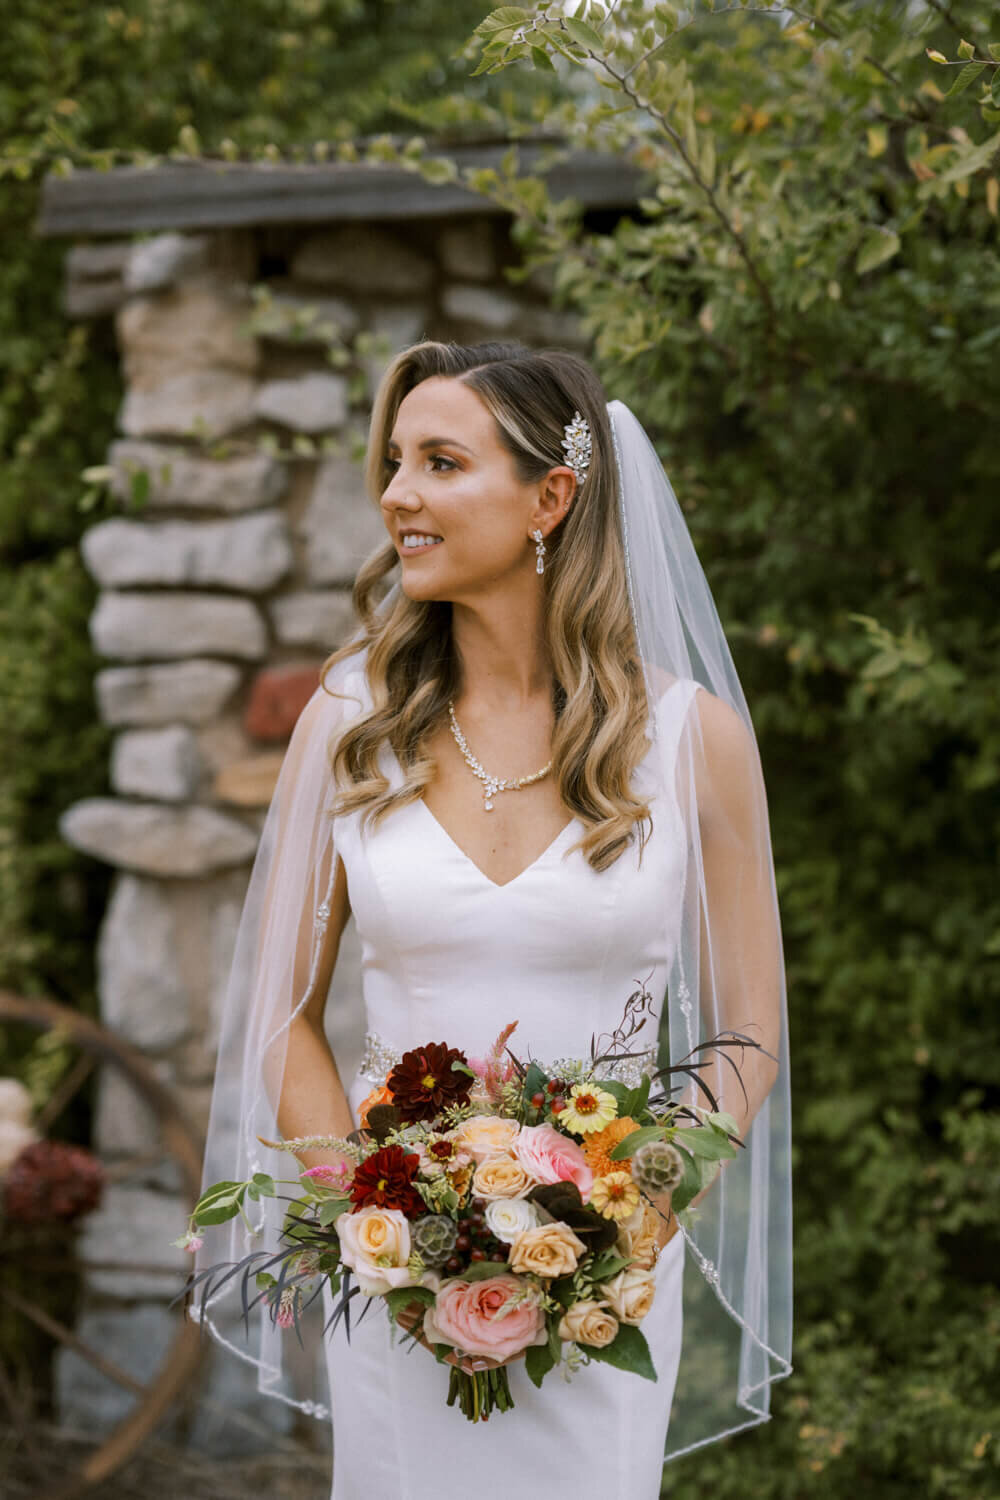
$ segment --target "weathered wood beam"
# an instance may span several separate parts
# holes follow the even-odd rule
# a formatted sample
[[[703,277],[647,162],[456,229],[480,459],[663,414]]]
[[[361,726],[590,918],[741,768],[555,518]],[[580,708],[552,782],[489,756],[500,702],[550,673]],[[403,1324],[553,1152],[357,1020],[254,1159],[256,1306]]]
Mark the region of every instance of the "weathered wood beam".
[[[118,235],[148,230],[218,228],[286,223],[405,220],[503,212],[486,199],[457,183],[429,184],[418,174],[391,164],[344,163],[310,164],[171,162],[148,168],[122,167],[105,172],[88,170],[44,179],[35,231],[42,236]],[[543,172],[554,198],[576,197],[586,208],[624,208],[634,203],[642,189],[642,171],[614,156],[591,152],[573,152]],[[511,143],[437,148],[463,167],[498,167]],[[552,145],[519,144],[521,173],[538,172]]]

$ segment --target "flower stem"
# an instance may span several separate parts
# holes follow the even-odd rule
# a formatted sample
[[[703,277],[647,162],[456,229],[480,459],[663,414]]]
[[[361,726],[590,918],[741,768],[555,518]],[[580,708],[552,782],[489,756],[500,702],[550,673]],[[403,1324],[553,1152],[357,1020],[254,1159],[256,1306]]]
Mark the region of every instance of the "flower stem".
[[[457,1402],[464,1415],[471,1421],[486,1421],[493,1410],[506,1411],[513,1409],[514,1403],[510,1390],[507,1369],[503,1367],[468,1374],[453,1365],[451,1372],[447,1405],[452,1406]]]

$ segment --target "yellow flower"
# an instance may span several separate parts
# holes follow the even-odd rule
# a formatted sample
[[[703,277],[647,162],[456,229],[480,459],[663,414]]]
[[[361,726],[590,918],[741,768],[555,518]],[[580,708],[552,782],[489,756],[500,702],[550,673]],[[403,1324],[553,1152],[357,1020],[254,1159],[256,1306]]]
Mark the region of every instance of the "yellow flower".
[[[559,1117],[559,1125],[579,1135],[602,1131],[617,1115],[617,1101],[613,1095],[593,1085],[577,1084],[570,1089],[570,1097]]]
[[[613,1121],[601,1130],[591,1134],[584,1140],[583,1149],[587,1162],[596,1176],[603,1176],[616,1171],[631,1171],[630,1159],[626,1158],[620,1161],[613,1161],[608,1153],[628,1135],[640,1127],[631,1117],[627,1116]]]
[[[620,1223],[630,1218],[640,1202],[640,1191],[628,1172],[616,1171],[595,1179],[590,1198],[590,1206],[606,1217]]]

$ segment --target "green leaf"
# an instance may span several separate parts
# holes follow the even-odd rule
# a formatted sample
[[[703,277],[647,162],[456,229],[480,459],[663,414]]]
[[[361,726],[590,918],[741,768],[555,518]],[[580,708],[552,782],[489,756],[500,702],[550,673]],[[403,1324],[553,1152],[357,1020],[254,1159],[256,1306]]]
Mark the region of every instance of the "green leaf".
[[[223,1181],[215,1184],[202,1195],[195,1207],[192,1216],[193,1221],[199,1225],[216,1225],[230,1220],[238,1214],[248,1185],[246,1182]]]
[[[631,1157],[642,1146],[652,1141],[664,1139],[664,1129],[659,1126],[645,1126],[625,1136],[608,1154],[610,1159],[618,1161]]]
[[[544,71],[556,72],[555,66],[546,50],[536,45],[532,45],[530,50],[532,59],[536,67]],[[541,1384],[540,1380],[536,1383]]]
[[[474,35],[486,36],[497,31],[513,29],[531,19],[530,12],[516,7],[502,7],[492,12],[483,19],[475,29]]]
[[[424,1306],[432,1305],[435,1300],[435,1294],[430,1288],[419,1286],[392,1289],[384,1295],[383,1300],[387,1304],[390,1316],[394,1322],[398,1322],[399,1314],[414,1303],[418,1302]]]
[[[510,1269],[506,1261],[496,1262],[483,1261],[472,1264],[465,1270],[460,1273],[458,1279],[471,1282],[487,1279],[493,1276],[509,1273]]]
[[[876,228],[867,235],[858,252],[855,262],[855,269],[859,275],[873,269],[891,258],[899,251],[901,243],[898,235],[893,231]]]
[[[584,1346],[589,1357],[656,1382],[657,1376],[646,1339],[637,1327],[621,1324],[614,1340],[602,1350],[588,1345]]]
[[[262,1172],[254,1173],[252,1180],[253,1184],[263,1196],[275,1196],[276,1189],[273,1178],[269,1175]]]
[[[733,1116],[726,1112],[720,1111],[707,1113],[704,1118],[710,1123],[731,1135],[738,1135],[737,1123]]]
[[[573,40],[586,49],[602,54],[604,50],[604,44],[601,35],[590,25],[574,17],[562,16],[563,27]]]
[[[522,1096],[525,1103],[529,1103],[532,1096],[538,1092],[543,1092],[546,1080],[546,1075],[537,1063],[531,1062],[528,1066],[525,1073]]]
[[[544,1377],[555,1365],[556,1359],[553,1355],[549,1343],[542,1345],[530,1345],[525,1352],[525,1365],[527,1374],[535,1386],[540,1388]]]
[[[954,96],[965,91],[983,71],[987,66],[986,61],[975,61],[967,64],[958,74],[945,94],[946,98]]]
[[[621,1256],[612,1250],[594,1257],[592,1261],[586,1268],[588,1275],[596,1282],[610,1280],[622,1270],[627,1268],[631,1263],[630,1259]]]
[[[351,1200],[346,1198],[338,1198],[325,1201],[320,1204],[317,1211],[319,1224],[323,1227],[328,1227],[332,1224],[346,1211],[351,1207]]]
[[[636,1088],[632,1089],[621,1106],[619,1112],[621,1117],[628,1116],[637,1120],[644,1114],[648,1112],[647,1107],[652,1080],[647,1074]]]
[[[689,1204],[694,1197],[701,1191],[703,1184],[699,1162],[683,1149],[681,1153],[684,1167],[684,1174],[681,1181],[671,1192],[671,1207],[674,1213],[678,1213]]]
[[[710,1127],[702,1128],[678,1129],[675,1133],[674,1140],[676,1144],[683,1144],[696,1156],[711,1160],[716,1160],[732,1156],[736,1150],[724,1135]]]

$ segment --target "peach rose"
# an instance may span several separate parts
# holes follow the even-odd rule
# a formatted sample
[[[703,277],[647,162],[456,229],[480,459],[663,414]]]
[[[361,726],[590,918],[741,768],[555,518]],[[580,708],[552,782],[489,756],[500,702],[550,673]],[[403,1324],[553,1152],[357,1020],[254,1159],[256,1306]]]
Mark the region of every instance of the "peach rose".
[[[594,1175],[580,1146],[548,1124],[523,1127],[513,1145],[514,1152],[528,1173],[540,1183],[550,1184],[561,1181],[571,1181],[576,1184],[585,1203],[589,1200],[594,1180]]]
[[[501,1274],[480,1281],[468,1282],[458,1278],[445,1281],[438,1290],[435,1304],[426,1310],[423,1327],[424,1335],[430,1344],[443,1343],[461,1350],[467,1355],[491,1358],[500,1361],[510,1359],[530,1345],[546,1343],[547,1335],[543,1310],[534,1296],[526,1295],[527,1286],[514,1275]]]
[[[614,1340],[618,1331],[618,1322],[605,1303],[590,1299],[576,1303],[561,1318],[558,1330],[560,1339],[600,1348],[606,1347]]]
[[[360,1290],[368,1296],[380,1295],[391,1289],[419,1284],[408,1268],[411,1246],[409,1223],[401,1210],[382,1208],[372,1205],[353,1213],[341,1215],[337,1225],[342,1261],[355,1272]],[[435,1273],[425,1272],[420,1281],[434,1285],[441,1279]]]
[[[629,1256],[638,1267],[648,1270],[655,1264],[658,1253],[657,1249],[660,1220],[658,1213],[647,1200],[643,1199],[630,1218],[621,1225],[616,1246],[622,1255]]]
[[[601,1286],[601,1290],[614,1313],[623,1324],[638,1325],[650,1311],[655,1295],[655,1280],[650,1271],[632,1266],[623,1270]]]
[[[531,1274],[550,1279],[569,1274],[575,1270],[581,1257],[586,1253],[586,1247],[565,1222],[555,1221],[525,1230],[514,1239],[509,1258],[511,1271]]]
[[[462,1122],[454,1132],[455,1142],[471,1153],[477,1163],[481,1163],[492,1157],[509,1153],[520,1129],[517,1121],[493,1115],[474,1115]]]
[[[522,1198],[536,1185],[535,1181],[515,1157],[508,1155],[490,1157],[478,1166],[473,1176],[472,1187],[474,1194],[488,1201]]]

